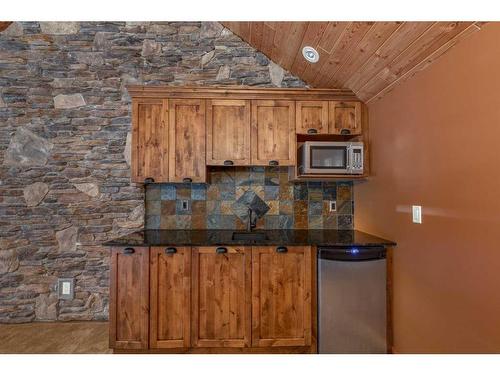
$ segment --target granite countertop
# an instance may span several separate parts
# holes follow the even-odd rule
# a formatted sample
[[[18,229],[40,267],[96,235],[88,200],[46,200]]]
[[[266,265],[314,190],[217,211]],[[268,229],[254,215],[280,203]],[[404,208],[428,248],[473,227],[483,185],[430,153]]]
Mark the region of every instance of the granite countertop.
[[[256,230],[252,232],[265,233],[265,239],[257,240],[233,240],[233,233],[242,231],[228,230],[142,230],[104,243],[105,246],[166,246],[170,245],[181,246],[254,245],[290,245],[341,246],[396,246],[395,242],[384,239],[356,230]]]

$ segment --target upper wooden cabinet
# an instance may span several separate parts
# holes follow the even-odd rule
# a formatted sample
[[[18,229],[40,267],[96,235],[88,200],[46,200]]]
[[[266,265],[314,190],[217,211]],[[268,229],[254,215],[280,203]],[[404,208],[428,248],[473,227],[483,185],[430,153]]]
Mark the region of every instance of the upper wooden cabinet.
[[[191,247],[152,247],[150,257],[150,348],[186,348],[190,346],[190,332],[191,262]]]
[[[328,101],[296,101],[296,134],[328,134]]]
[[[298,101],[296,105],[296,133],[309,135],[318,134],[331,134],[338,135],[342,134],[349,135],[359,135],[362,133],[361,110],[362,103],[358,101]]]
[[[253,346],[263,347],[278,346],[311,346],[311,303],[312,299],[311,248],[298,246],[278,247],[265,246],[252,248],[252,321],[253,325],[252,332],[252,338]]]
[[[149,301],[149,247],[129,248],[112,248],[111,252],[110,293],[110,309],[109,313],[110,325],[110,347],[117,349],[148,349]]]
[[[168,153],[169,147],[168,143],[167,114],[167,109],[166,100],[141,98],[133,101],[132,118],[133,125],[131,151],[131,180],[134,182],[143,182],[147,178],[153,178],[155,182],[164,182],[168,181]]]
[[[251,347],[251,247],[219,247],[205,247],[193,248],[193,264],[192,303],[193,309],[192,320],[192,339],[194,347]]]
[[[206,170],[205,147],[206,138],[205,125],[205,100],[199,99],[169,99],[169,182],[206,182]]]
[[[251,155],[252,165],[282,165],[287,166],[295,164],[296,154],[295,119],[295,101],[271,100],[252,100],[252,110]]]
[[[207,165],[250,165],[250,100],[207,100],[207,116],[206,120],[207,134]]]
[[[355,101],[334,101],[329,103],[329,134],[344,134],[358,135],[362,133],[361,110],[361,102]]]
[[[296,166],[297,138],[302,141],[304,135],[351,135],[368,145],[367,133],[363,133],[362,104],[349,90],[307,89],[230,88],[143,86],[128,86],[132,99],[132,136],[131,181],[140,183],[148,182],[206,182],[206,165],[244,166],[248,165],[263,166],[273,165]]]

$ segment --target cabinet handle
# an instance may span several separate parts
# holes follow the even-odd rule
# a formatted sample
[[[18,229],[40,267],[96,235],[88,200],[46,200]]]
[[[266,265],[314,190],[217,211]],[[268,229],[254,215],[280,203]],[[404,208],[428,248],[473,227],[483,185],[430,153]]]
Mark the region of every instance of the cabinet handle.
[[[225,160],[223,164],[225,165],[223,166],[230,166],[234,165],[233,161],[229,160]]]
[[[168,254],[175,254],[177,251],[178,250],[174,247],[169,247],[165,249],[165,253]]]
[[[183,178],[183,183],[190,183],[192,182],[192,178],[186,177],[188,178]]]
[[[217,247],[216,249],[216,253],[219,254],[227,253],[227,248],[225,247]]]
[[[271,160],[270,162],[269,160],[269,166],[278,166],[279,164],[279,162],[275,160]]]
[[[149,178],[145,178],[144,183],[145,184],[149,184],[154,183],[154,178],[148,177]]]
[[[344,129],[346,128],[342,129],[341,128],[340,134],[343,135],[350,135],[351,133],[350,129]]]
[[[124,249],[123,252],[125,254],[131,254],[135,253],[135,249],[130,247],[128,247]]]
[[[317,134],[317,129],[308,129],[307,132],[309,134]]]
[[[280,246],[276,248],[276,252],[279,253],[284,253],[288,252],[288,251],[287,247],[283,246]]]

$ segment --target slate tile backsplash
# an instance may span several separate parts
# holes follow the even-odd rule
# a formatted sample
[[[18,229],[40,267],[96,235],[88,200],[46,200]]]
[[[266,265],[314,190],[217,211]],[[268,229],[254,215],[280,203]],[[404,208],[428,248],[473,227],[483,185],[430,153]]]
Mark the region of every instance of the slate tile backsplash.
[[[352,229],[354,209],[352,190],[352,182],[307,182],[294,183],[288,182],[288,171],[286,167],[212,167],[209,171],[208,184],[152,184],[146,186],[146,229],[234,229],[245,230],[249,206],[257,215],[257,229]],[[337,200],[337,212],[330,212],[329,200]],[[187,208],[183,206],[183,201],[187,201]]]

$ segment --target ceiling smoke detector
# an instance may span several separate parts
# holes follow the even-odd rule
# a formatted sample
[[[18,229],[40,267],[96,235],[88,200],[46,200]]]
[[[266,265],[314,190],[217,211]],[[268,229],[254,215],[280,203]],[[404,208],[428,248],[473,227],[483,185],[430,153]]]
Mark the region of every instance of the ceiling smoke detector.
[[[305,46],[302,50],[302,53],[305,59],[310,62],[313,63],[315,63],[319,61],[319,54],[314,48],[309,46]]]

